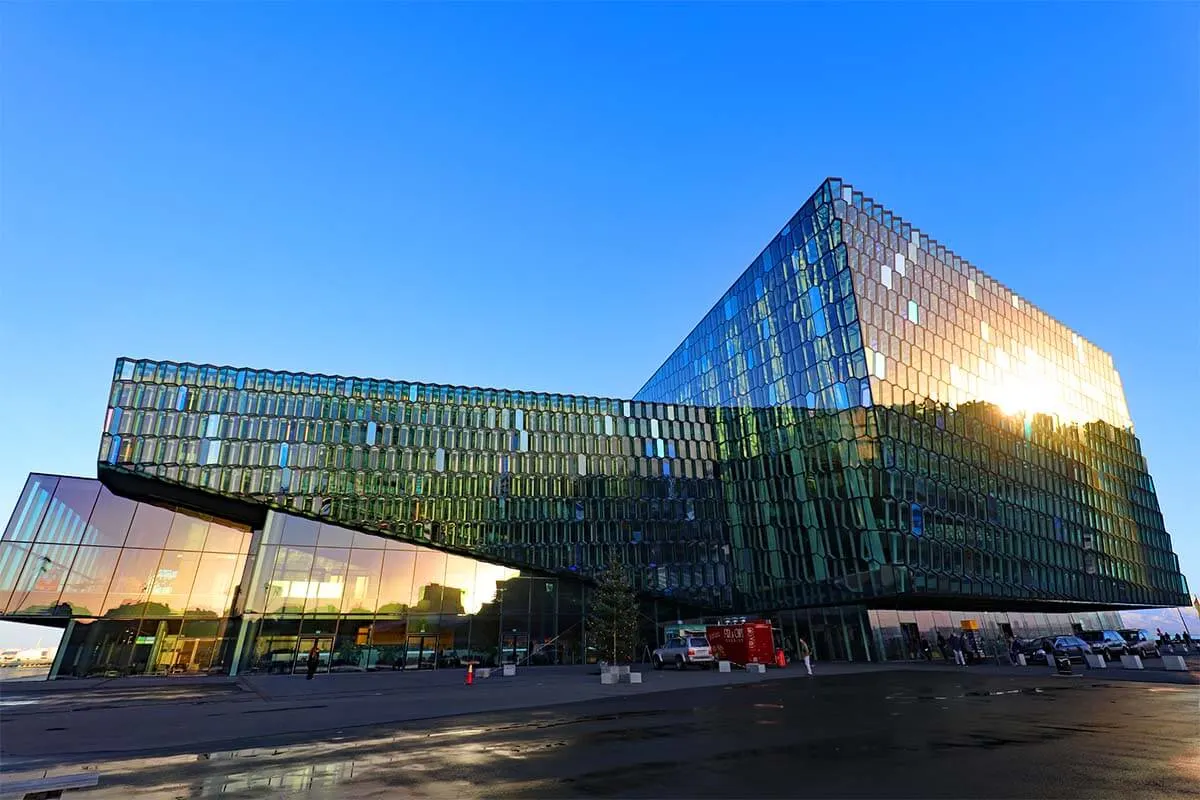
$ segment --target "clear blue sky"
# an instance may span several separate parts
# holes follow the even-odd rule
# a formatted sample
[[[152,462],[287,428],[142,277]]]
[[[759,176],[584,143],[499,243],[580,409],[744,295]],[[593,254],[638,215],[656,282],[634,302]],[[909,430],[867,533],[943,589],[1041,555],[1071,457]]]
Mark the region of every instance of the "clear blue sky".
[[[631,395],[826,175],[851,181],[1115,355],[1184,571],[1200,589],[1200,499],[1196,468],[1200,284],[1200,63],[1196,4],[666,4],[38,4],[6,4],[0,11],[0,273],[3,277],[0,502],[6,514],[29,470],[92,474],[113,359],[125,355],[605,395]]]

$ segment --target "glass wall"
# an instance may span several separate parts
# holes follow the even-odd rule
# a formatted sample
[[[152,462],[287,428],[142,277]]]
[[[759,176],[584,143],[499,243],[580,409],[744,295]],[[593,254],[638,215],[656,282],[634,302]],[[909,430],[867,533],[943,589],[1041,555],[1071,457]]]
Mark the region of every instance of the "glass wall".
[[[204,672],[220,668],[231,608],[251,543],[251,531],[215,519],[136,502],[114,495],[96,480],[31,474],[0,544],[0,595],[4,616],[68,627],[58,674],[69,675]]]
[[[1122,627],[1119,611],[1098,612],[1094,611],[1049,613],[946,611],[895,611],[879,609],[868,612],[872,638],[872,646],[879,660],[917,660],[922,658],[922,642],[928,642],[932,660],[946,660],[949,652],[939,642],[939,633],[944,641],[954,632],[962,633],[965,625],[975,632],[980,654],[987,659],[1007,664],[1010,638],[1028,639],[1057,634],[1071,634],[1079,630],[1114,630]]]
[[[470,660],[487,666],[517,661],[524,664],[573,663],[581,659],[583,596],[579,582],[534,575],[456,555],[288,515],[272,514],[266,527],[253,585],[248,589],[245,619],[253,644],[242,653],[241,671],[286,673],[295,670],[314,644],[321,654],[321,670],[339,671],[416,669],[458,666]]]

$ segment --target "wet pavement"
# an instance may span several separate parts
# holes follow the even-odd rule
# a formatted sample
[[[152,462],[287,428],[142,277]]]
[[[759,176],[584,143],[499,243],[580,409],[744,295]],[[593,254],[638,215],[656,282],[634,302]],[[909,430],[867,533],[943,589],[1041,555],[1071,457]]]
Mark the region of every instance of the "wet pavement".
[[[237,748],[95,759],[68,769],[99,769],[98,787],[67,794],[76,798],[481,797],[1027,797],[1031,798],[1200,797],[1200,686],[1107,680],[1095,674],[1063,679],[1052,675],[909,668],[705,685],[716,676],[657,674],[659,691],[627,692],[575,703],[371,725],[272,739],[250,730]],[[319,729],[354,698],[330,696],[312,703],[313,730]],[[184,702],[178,708],[269,706],[270,701],[243,697]],[[140,705],[127,713],[109,707],[101,713],[116,719],[146,708]],[[10,717],[5,713],[4,748],[9,751]]]

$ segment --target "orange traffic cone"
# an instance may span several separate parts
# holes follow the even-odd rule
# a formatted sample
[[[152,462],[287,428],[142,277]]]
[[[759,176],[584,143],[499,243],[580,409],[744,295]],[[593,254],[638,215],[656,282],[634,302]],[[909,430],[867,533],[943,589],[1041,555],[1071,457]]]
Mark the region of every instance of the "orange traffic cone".
[[[473,685],[474,681],[474,663],[468,664],[465,681],[465,685]]]
[[[786,656],[782,648],[776,650],[776,665],[779,667],[785,667],[787,663]]]

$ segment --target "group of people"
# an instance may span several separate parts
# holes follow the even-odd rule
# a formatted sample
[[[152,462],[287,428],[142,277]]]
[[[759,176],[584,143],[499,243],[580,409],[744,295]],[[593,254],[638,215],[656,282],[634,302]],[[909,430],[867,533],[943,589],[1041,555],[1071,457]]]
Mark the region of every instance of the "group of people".
[[[1156,628],[1157,639],[1160,646],[1169,648],[1173,646],[1181,646],[1185,652],[1190,652],[1192,645],[1192,639],[1189,631],[1182,634],[1175,634],[1173,640],[1170,634],[1166,633],[1160,628]]]
[[[970,646],[967,637],[957,632],[952,632],[948,638],[939,630],[936,637],[936,646],[943,660],[948,662],[952,660],[957,665],[965,666],[967,662],[966,656]],[[933,661],[933,650],[927,638],[921,638],[920,642],[921,654],[924,660]]]

